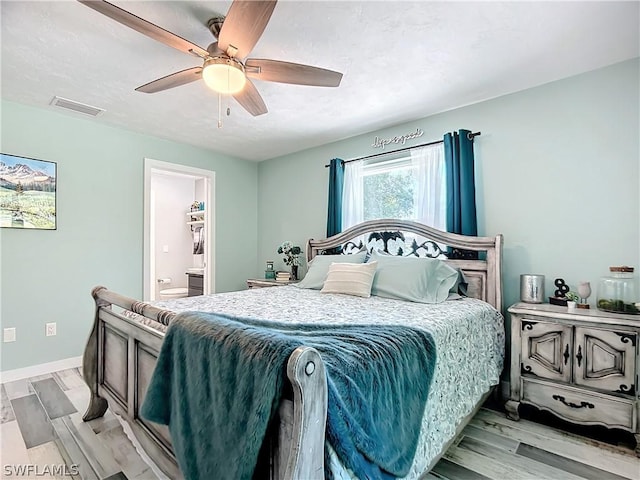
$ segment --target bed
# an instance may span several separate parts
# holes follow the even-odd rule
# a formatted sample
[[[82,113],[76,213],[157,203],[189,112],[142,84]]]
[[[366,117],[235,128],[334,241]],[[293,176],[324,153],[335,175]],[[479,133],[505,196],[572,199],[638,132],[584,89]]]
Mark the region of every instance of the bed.
[[[126,421],[145,452],[168,477],[178,479],[181,475],[167,427],[146,420],[139,415],[169,322],[181,311],[199,310],[263,320],[276,319],[291,322],[358,322],[360,318],[407,323],[429,331],[434,337],[439,353],[427,406],[424,411],[416,454],[406,478],[418,478],[433,466],[498,383],[504,355],[504,328],[501,315],[502,291],[501,275],[502,237],[468,237],[439,231],[415,222],[395,220],[377,220],[360,224],[330,238],[308,241],[307,261],[326,254],[354,255],[360,252],[383,252],[390,255],[440,258],[463,274],[468,284],[467,297],[429,305],[375,296],[362,298],[288,286],[247,290],[147,304],[97,286],[92,292],[96,305],[94,324],[83,356],[83,375],[91,391],[91,399],[83,420],[88,421],[103,415],[108,407]],[[326,443],[327,381],[323,360],[314,348],[302,346],[295,349],[286,362],[287,386],[281,400],[275,426],[268,431],[268,463],[269,477],[279,479],[324,478],[326,469],[335,478],[355,478]]]

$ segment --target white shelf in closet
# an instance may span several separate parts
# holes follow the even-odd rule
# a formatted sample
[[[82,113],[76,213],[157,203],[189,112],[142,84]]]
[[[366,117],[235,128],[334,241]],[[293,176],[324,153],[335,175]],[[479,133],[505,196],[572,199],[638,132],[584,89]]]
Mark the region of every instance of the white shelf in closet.
[[[190,211],[185,214],[190,218],[197,218],[199,217],[203,219],[201,220],[192,220],[187,222],[187,225],[203,225],[204,223],[204,218],[205,210],[198,210],[194,211]]]
[[[205,212],[205,210],[195,210],[197,211],[192,211],[186,212],[186,215],[189,216],[204,216]]]

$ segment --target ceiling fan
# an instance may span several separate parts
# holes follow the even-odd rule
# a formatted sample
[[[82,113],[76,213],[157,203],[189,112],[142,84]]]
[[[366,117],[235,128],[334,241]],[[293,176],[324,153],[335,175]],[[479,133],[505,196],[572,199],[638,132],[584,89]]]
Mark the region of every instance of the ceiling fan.
[[[155,40],[181,51],[201,58],[204,62],[201,67],[194,67],[171,74],[136,88],[137,92],[154,93],[203,79],[208,86],[217,92],[231,95],[253,116],[265,114],[268,110],[261,96],[250,78],[267,81],[313,86],[338,87],[342,78],[342,73],[316,67],[277,60],[246,58],[249,54],[263,33],[277,2],[276,0],[251,1],[234,0],[226,17],[216,17],[209,20],[207,24],[212,34],[217,40],[204,49],[183,38],[106,1],[96,0],[77,0],[81,3]]]

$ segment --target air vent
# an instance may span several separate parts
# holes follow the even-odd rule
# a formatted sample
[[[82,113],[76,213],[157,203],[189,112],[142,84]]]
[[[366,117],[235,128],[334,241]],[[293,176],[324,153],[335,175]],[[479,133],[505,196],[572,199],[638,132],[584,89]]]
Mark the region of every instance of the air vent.
[[[100,108],[78,102],[61,97],[55,96],[50,103],[50,105],[63,108],[87,115],[93,116],[97,116],[103,113],[105,110]]]

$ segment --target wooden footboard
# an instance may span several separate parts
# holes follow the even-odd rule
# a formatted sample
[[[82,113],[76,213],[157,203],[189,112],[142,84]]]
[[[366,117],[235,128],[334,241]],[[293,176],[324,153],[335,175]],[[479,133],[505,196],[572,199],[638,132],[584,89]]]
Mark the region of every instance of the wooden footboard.
[[[91,392],[90,402],[83,419],[88,421],[103,415],[108,407],[129,423],[136,437],[149,456],[169,478],[182,478],[172,447],[168,428],[139,417],[138,412],[144,400],[147,387],[154,369],[164,336],[161,332],[122,315],[118,308],[132,311],[149,319],[167,324],[175,314],[112,292],[103,287],[96,287],[92,292],[96,305],[95,321],[83,356],[83,376]],[[275,479],[324,479],[324,448],[327,405],[327,385],[324,365],[317,351],[308,347],[300,347],[291,354],[287,364],[287,374],[293,394],[293,400],[283,399],[279,411],[280,419],[270,441],[271,447],[270,476]]]

